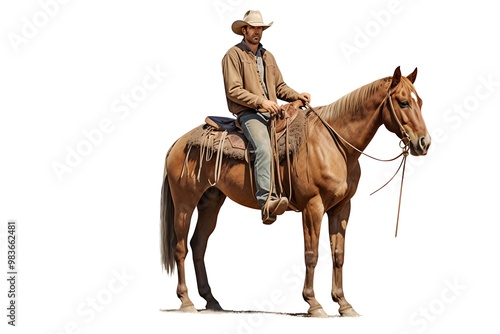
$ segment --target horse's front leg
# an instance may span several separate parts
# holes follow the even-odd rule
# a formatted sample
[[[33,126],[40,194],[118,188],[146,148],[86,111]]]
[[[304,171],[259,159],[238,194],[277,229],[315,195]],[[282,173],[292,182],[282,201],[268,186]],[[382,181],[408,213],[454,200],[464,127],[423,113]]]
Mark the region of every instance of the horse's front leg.
[[[333,266],[332,295],[333,300],[339,304],[339,312],[341,316],[350,316],[354,317],[359,315],[347,301],[344,295],[343,286],[343,270],[345,243],[345,234],[348,220],[350,213],[350,201],[339,211],[334,210],[328,212],[329,226],[329,231],[332,255]]]
[[[317,317],[325,317],[329,316],[325,312],[322,307],[316,299],[313,286],[314,284],[314,273],[318,260],[318,253],[319,237],[322,218],[324,214],[324,210],[322,205],[314,205],[310,203],[306,209],[304,209],[302,213],[305,250],[305,260],[306,270],[305,281],[303,291],[303,298],[310,306],[308,312],[310,316]]]

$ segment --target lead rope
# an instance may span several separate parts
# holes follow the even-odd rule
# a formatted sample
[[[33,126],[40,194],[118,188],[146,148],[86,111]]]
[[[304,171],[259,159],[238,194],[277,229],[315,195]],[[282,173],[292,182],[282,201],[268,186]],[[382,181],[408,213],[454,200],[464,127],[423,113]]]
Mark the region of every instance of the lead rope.
[[[403,166],[401,182],[400,187],[399,201],[398,206],[397,219],[395,231],[395,238],[397,237],[398,231],[399,222],[401,205],[402,195],[404,178],[406,162],[406,159],[408,155],[408,151],[407,148],[404,152],[403,157]]]
[[[408,145],[404,145],[406,146],[402,147],[403,151],[402,156],[403,154],[403,158],[397,170],[393,176],[382,186],[376,190],[371,193],[370,196],[374,194],[389,184],[399,172],[401,168],[402,167],[403,167],[402,171],[402,175],[400,187],[400,190],[398,206],[397,219],[396,224],[395,237],[397,237],[399,221],[400,216],[400,212],[402,197],[403,186],[405,169],[406,165],[406,160],[409,153],[408,150]]]

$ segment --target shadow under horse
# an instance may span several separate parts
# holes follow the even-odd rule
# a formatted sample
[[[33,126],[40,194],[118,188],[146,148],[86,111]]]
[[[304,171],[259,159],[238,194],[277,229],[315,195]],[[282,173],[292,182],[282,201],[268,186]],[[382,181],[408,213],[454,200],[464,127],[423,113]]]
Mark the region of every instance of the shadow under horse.
[[[300,163],[294,164],[292,173],[284,173],[290,163],[289,159],[282,160],[279,167],[282,171],[284,187],[293,189],[294,210],[302,212],[305,263],[306,267],[303,298],[309,304],[308,315],[316,317],[327,316],[315,296],[313,284],[315,267],[318,260],[319,234],[323,216],[327,213],[333,265],[331,296],[339,305],[340,316],[357,316],[358,314],[344,296],[342,277],[344,255],[345,235],[351,209],[351,199],[356,191],[361,173],[359,157],[382,125],[408,145],[412,156],[426,155],[431,142],[421,111],[422,101],[413,85],[417,75],[416,69],[408,76],[402,76],[399,66],[392,76],[374,81],[344,96],[332,104],[314,108],[315,112],[308,112],[303,130],[305,134],[293,158]],[[199,294],[207,301],[206,308],[212,310],[223,310],[212,293],[208,280],[204,258],[209,237],[216,227],[218,213],[226,197],[246,207],[258,209],[252,183],[252,170],[248,162],[228,157],[203,162],[202,168],[197,169],[200,163],[200,148],[187,149],[190,136],[198,127],[179,138],[170,149],[166,157],[161,199],[161,247],[163,267],[171,275],[176,267],[178,276],[177,295],[181,301],[180,311],[197,312],[188,295],[185,271],[185,259],[188,252],[188,236],[191,219],[194,209],[198,209],[198,220],[190,243],[192,250]],[[215,185],[208,180],[220,169],[220,176]]]

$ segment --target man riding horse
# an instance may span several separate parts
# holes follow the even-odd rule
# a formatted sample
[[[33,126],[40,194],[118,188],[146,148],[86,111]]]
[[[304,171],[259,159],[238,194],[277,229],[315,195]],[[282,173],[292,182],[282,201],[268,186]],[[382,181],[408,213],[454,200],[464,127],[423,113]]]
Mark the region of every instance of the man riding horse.
[[[161,195],[160,222],[162,264],[169,275],[177,269],[177,284],[176,293],[181,302],[180,310],[184,312],[198,312],[189,296],[186,276],[186,257],[191,246],[198,290],[208,310],[224,310],[213,293],[209,283],[205,258],[209,238],[217,226],[219,212],[226,198],[245,207],[263,210],[265,223],[272,223],[277,215],[287,209],[288,199],[280,198],[281,182],[276,186],[278,193],[272,187],[270,177],[274,171],[269,160],[270,134],[266,123],[274,124],[275,116],[281,109],[277,104],[277,99],[309,102],[310,94],[299,94],[284,83],[273,56],[260,45],[262,31],[271,24],[264,24],[259,11],[248,11],[243,21],[233,22],[233,31],[244,36],[243,41],[229,50],[222,61],[226,93],[229,110],[238,117],[256,152],[258,164],[254,167],[257,186],[253,186],[251,169],[245,158],[225,154],[225,147],[233,147],[229,140],[219,140],[217,149],[212,129],[205,124],[196,127],[177,139],[166,154]],[[404,159],[407,153],[417,156],[427,155],[431,141],[422,113],[422,101],[414,85],[417,75],[417,69],[405,77],[398,66],[391,75],[366,84],[327,105],[310,108],[290,123],[290,129],[295,128],[301,140],[293,152],[293,159],[302,163],[292,164],[292,172],[283,175],[284,184],[291,186],[288,197],[294,210],[302,213],[305,274],[302,295],[309,307],[307,313],[315,318],[328,316],[314,294],[315,269],[319,258],[319,238],[324,215],[328,216],[328,237],[332,258],[331,298],[339,305],[340,316],[358,316],[344,294],[343,279],[346,233],[351,211],[351,200],[357,190],[361,175],[360,157],[382,125],[398,137]],[[222,265],[231,266],[225,257],[227,253],[233,253],[234,249],[228,248],[218,255]],[[189,242],[191,221],[195,208],[198,214],[195,229]],[[283,169],[291,165],[289,160],[277,163]],[[217,158],[210,160],[215,150]],[[227,237],[241,238],[238,234]]]
[[[243,20],[237,20],[232,25],[232,30],[235,34],[243,36],[243,40],[238,44],[230,48],[222,59],[222,66],[225,89],[229,111],[237,116],[246,137],[252,144],[255,152],[254,173],[257,201],[262,211],[263,224],[271,224],[276,220],[276,216],[285,212],[288,207],[288,199],[275,193],[271,178],[271,164],[272,158],[270,138],[268,125],[270,118],[280,112],[282,108],[277,103],[278,99],[289,102],[300,100],[304,103],[311,101],[308,93],[299,94],[285,83],[273,55],[263,47],[260,42],[263,31],[270,27],[273,23],[265,24],[259,11],[250,10],[245,13]]]

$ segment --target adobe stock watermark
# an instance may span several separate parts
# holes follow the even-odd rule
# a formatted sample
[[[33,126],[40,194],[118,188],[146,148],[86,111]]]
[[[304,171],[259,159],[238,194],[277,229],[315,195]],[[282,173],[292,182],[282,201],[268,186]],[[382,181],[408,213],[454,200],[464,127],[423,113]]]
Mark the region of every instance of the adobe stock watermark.
[[[60,8],[70,2],[70,0],[39,0],[38,3],[39,8],[29,17],[24,16],[20,19],[22,23],[18,32],[8,32],[7,37],[15,53],[19,53],[21,45],[26,45],[38,35],[42,29],[46,27],[52,19],[56,17],[60,12]]]
[[[403,12],[404,8],[400,0],[390,0],[385,9],[377,10],[373,10],[369,13],[371,19],[362,26],[354,26],[354,34],[350,42],[342,41],[339,46],[342,53],[347,62],[351,64],[353,56],[361,54],[362,50],[366,49],[371,43],[375,39],[380,35],[382,31],[390,25],[394,16]],[[404,0],[408,2],[413,0]]]
[[[90,324],[98,318],[99,314],[110,308],[113,301],[116,299],[117,295],[123,293],[123,292],[135,278],[126,272],[125,268],[122,268],[121,271],[114,270],[110,271],[112,276],[103,287],[78,304],[75,309],[75,317],[62,326],[62,328],[48,333],[49,334],[80,334],[84,333],[84,327]]]
[[[466,286],[456,278],[452,280],[446,279],[443,281],[440,293],[423,305],[419,306],[417,310],[410,314],[408,320],[409,328],[398,333],[399,334],[408,334],[423,333],[434,323],[445,317],[447,312],[452,307],[451,305],[457,302],[462,294],[467,290],[467,286]]]
[[[411,177],[416,173],[417,169],[426,163],[432,156],[438,152],[440,147],[450,140],[453,134],[466,123],[466,121],[478,113],[482,112],[485,104],[490,100],[500,95],[500,80],[496,79],[492,73],[485,75],[478,75],[474,88],[462,98],[454,102],[442,112],[442,123],[429,129],[432,140],[430,150],[426,156],[418,157],[411,157],[407,159],[405,175],[405,179]],[[390,182],[391,191],[399,191],[399,182]],[[384,172],[384,178],[388,179],[392,176],[391,171]]]
[[[277,312],[279,307],[286,304],[287,297],[295,294],[300,295],[303,287],[306,273],[305,265],[294,263],[282,273],[278,288],[274,288],[269,292],[268,297],[252,301],[256,311],[248,312],[243,312],[238,314],[236,328],[230,331],[223,331],[224,334],[252,334],[257,332],[265,325],[266,321],[270,319],[272,314]],[[319,244],[320,254],[318,258],[318,264],[332,265],[330,244],[328,240],[321,239]],[[307,305],[304,301],[304,308]]]
[[[215,0],[212,2],[212,6],[215,11],[220,19],[222,20],[226,17],[224,16],[228,13],[231,13],[242,4],[246,0]]]
[[[255,330],[263,326],[266,320],[270,317],[272,313],[276,311],[276,307],[285,303],[286,299],[283,289],[275,289],[271,291],[269,298],[258,301],[257,300],[253,302],[254,306],[259,310],[254,312],[240,313],[237,319],[238,323],[237,323],[235,331],[228,332],[224,332],[224,334],[234,334],[232,333],[241,334],[251,334],[255,332]]]
[[[147,98],[152,91],[158,89],[168,76],[168,72],[163,71],[159,64],[156,67],[146,66],[145,71],[146,73],[141,82],[133,86],[127,93],[123,93],[118,97],[114,99],[110,106],[111,112],[119,119],[114,121],[112,117],[105,117],[96,123],[95,126],[89,129],[83,129],[80,139],[73,145],[66,145],[64,159],[52,161],[51,166],[58,180],[62,183],[66,175],[74,171],[79,166],[83,163],[85,158],[89,157],[96,148],[103,144],[106,137],[114,131],[119,122],[126,120],[130,115],[132,111],[140,107],[141,103]]]

